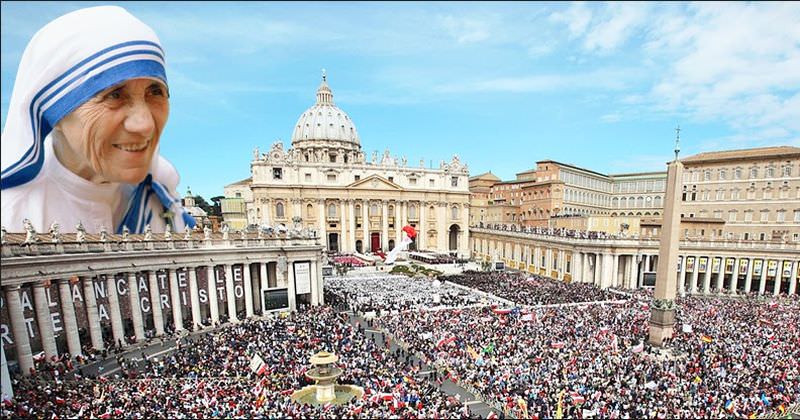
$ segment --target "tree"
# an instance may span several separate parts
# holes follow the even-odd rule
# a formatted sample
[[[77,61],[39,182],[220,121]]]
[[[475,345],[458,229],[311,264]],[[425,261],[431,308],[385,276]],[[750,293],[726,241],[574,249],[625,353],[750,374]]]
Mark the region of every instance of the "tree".
[[[214,204],[212,208],[212,211],[208,213],[211,215],[220,217],[222,216],[221,207],[221,200],[225,198],[224,196],[216,196],[211,198],[211,200]]]

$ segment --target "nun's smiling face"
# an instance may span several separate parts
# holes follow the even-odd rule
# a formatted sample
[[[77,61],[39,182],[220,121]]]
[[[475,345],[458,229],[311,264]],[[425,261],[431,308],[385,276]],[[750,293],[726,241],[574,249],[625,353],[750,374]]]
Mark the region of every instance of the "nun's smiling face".
[[[85,179],[98,183],[108,182],[139,183],[145,178],[149,170],[160,136],[169,114],[169,103],[167,87],[161,81],[147,78],[129,80],[102,91],[62,119],[56,128],[55,153],[61,163],[71,171]]]

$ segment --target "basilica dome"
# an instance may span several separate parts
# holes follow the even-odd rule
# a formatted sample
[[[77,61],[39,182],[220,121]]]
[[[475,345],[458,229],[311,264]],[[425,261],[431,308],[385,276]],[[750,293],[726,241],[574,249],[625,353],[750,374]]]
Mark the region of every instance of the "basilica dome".
[[[335,146],[353,150],[360,150],[360,140],[354,124],[348,115],[334,104],[332,92],[327,83],[325,73],[316,94],[316,104],[302,113],[296,124],[291,138],[292,146],[302,148],[306,146],[317,145],[321,142],[329,143],[334,142]]]

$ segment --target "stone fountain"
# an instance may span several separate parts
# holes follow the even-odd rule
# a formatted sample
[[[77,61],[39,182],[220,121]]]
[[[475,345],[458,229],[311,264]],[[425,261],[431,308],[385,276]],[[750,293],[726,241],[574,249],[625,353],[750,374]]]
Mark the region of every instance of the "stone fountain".
[[[322,405],[327,403],[331,403],[336,405],[345,404],[354,398],[360,398],[364,392],[362,388],[352,385],[337,385],[336,380],[344,371],[334,365],[339,360],[335,354],[324,351],[321,351],[311,357],[310,362],[314,367],[306,372],[306,376],[316,382],[315,385],[309,385],[293,393],[291,397],[295,402],[317,405]]]

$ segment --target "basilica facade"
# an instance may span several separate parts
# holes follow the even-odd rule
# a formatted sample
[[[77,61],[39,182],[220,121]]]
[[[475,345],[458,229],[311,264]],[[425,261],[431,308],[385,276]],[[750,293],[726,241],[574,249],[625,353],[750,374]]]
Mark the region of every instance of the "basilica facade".
[[[424,250],[468,256],[469,180],[468,168],[455,154],[449,162],[441,161],[437,168],[426,167],[423,160],[412,166],[405,157],[392,156],[388,149],[380,156],[376,151],[369,158],[362,150],[359,136],[354,123],[346,113],[335,105],[332,92],[324,75],[316,94],[316,103],[301,114],[293,130],[290,148],[285,149],[282,142],[275,142],[268,151],[261,153],[256,147],[251,163],[251,177],[225,186],[223,209],[224,220],[236,230],[247,225],[291,227],[298,225],[317,231],[329,251],[346,253],[387,252],[400,242],[402,227],[412,225],[418,234],[410,249]]]

